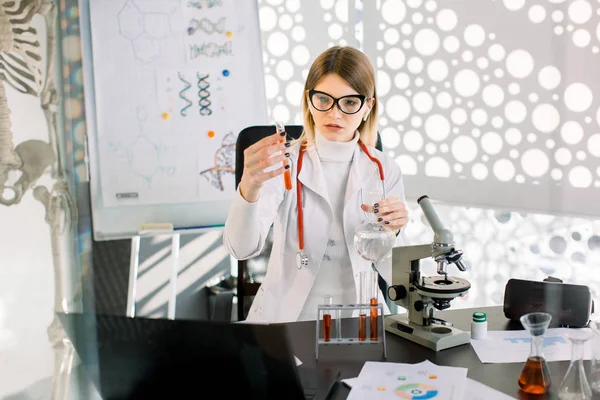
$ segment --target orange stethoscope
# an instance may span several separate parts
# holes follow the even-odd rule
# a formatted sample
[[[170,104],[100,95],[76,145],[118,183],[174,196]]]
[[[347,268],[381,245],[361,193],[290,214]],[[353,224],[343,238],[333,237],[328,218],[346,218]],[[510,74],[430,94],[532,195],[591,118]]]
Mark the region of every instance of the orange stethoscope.
[[[305,143],[301,145],[297,163],[296,182],[297,208],[298,229],[299,247],[296,258],[297,268],[307,267],[309,260],[307,255],[304,251],[304,240],[303,217],[302,190],[302,185],[298,178],[302,168],[304,154],[307,145]],[[359,139],[358,144],[369,159],[377,165],[379,172],[380,179],[382,183],[383,191],[383,198],[386,198],[384,175],[384,170],[381,161],[371,155],[366,145]]]

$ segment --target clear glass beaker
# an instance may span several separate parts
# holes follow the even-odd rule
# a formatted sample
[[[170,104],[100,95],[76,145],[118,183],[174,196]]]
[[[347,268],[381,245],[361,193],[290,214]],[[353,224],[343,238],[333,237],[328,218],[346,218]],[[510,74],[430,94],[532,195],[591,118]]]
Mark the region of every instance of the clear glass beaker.
[[[591,340],[592,348],[592,355],[590,377],[589,381],[592,391],[600,394],[600,322],[591,321],[589,325],[593,333],[592,342]]]
[[[543,394],[547,392],[551,384],[551,379],[548,366],[543,353],[543,339],[552,317],[549,313],[536,312],[523,315],[520,319],[523,326],[531,336],[531,351],[518,379],[518,384],[523,392],[533,394]]]
[[[355,228],[354,244],[357,251],[362,258],[368,261],[374,262],[378,262],[386,260],[391,256],[396,237],[392,230],[377,223],[366,222]]]
[[[376,262],[384,261],[391,256],[393,247],[396,239],[395,233],[389,228],[378,222],[378,215],[372,212],[364,211],[364,222],[355,228],[354,246],[361,257],[367,261]],[[364,190],[360,189],[361,203],[366,205],[372,207],[384,198],[382,191],[374,190]]]
[[[584,345],[591,337],[591,332],[588,330],[572,330],[567,333],[568,338],[572,344],[572,348],[571,361],[567,371],[561,383],[558,394],[560,399],[565,400],[590,400],[592,396],[592,391],[586,376],[583,363],[584,351]]]

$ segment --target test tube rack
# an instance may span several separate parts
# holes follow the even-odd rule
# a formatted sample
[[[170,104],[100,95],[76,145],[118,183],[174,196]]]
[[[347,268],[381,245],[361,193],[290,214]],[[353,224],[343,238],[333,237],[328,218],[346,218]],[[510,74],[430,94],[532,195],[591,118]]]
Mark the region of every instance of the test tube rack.
[[[356,345],[371,345],[382,344],[384,357],[387,358],[387,351],[385,335],[384,320],[384,312],[383,305],[380,303],[374,306],[367,304],[332,305],[320,304],[317,307],[316,334],[315,354],[318,361],[319,355],[319,346]],[[328,341],[321,337],[322,325],[323,311],[329,311],[333,317],[335,312],[345,310],[368,310],[370,314],[371,309],[378,309],[378,336],[377,340],[371,340],[368,334],[366,340],[359,340],[358,336],[354,337],[341,337],[341,318],[335,318],[336,324],[336,337],[333,337]],[[367,323],[367,333],[370,328]],[[367,321],[369,319],[367,314]]]

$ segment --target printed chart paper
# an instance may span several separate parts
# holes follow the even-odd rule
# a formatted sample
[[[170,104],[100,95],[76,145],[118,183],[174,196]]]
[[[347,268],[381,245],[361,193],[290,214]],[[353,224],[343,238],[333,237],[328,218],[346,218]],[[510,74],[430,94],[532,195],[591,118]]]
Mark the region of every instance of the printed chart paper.
[[[531,350],[531,338],[527,331],[489,331],[486,339],[475,340],[471,340],[471,344],[477,355],[482,363],[524,363],[527,359]],[[572,345],[567,336],[568,332],[574,330],[569,328],[553,328],[548,329],[544,337],[543,352],[546,361],[562,361],[571,359],[571,347]],[[584,345],[584,359],[591,359],[592,354],[591,339]]]
[[[477,381],[467,378],[467,382],[464,394],[462,398],[464,400],[510,400],[514,398]]]
[[[429,399],[444,400],[462,399],[465,391],[467,368],[438,366],[428,361],[417,364],[409,364],[382,362],[366,362],[354,383],[347,400],[359,400],[414,399],[425,400]]]
[[[477,381],[467,378],[467,381],[464,394],[463,395],[462,400],[510,400],[514,398]],[[352,389],[357,379],[358,378],[348,378],[341,381]],[[418,399],[418,397],[413,397],[414,399]]]

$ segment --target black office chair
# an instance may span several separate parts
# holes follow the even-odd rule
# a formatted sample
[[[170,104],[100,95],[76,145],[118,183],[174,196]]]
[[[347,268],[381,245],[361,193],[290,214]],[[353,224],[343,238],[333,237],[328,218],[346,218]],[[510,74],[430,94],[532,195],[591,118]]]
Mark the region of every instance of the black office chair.
[[[233,290],[229,290],[227,291],[217,292],[215,296],[215,302],[213,306],[211,318],[212,321],[231,322],[232,318],[232,306],[234,294]]]
[[[272,228],[266,239],[265,245],[260,255],[247,260],[238,260],[238,276],[236,285],[238,304],[238,308],[237,312],[239,321],[245,320],[251,301],[246,306],[245,297],[255,296],[261,284],[260,280],[264,277],[266,270],[272,246]],[[266,125],[264,126],[252,126],[244,129],[239,133],[236,144],[235,184],[236,190],[242,178],[244,163],[244,150],[248,147],[267,136],[274,134],[277,131],[275,125]],[[288,139],[295,139],[299,138],[304,128],[299,125],[286,125],[286,131]],[[382,145],[380,136],[378,133],[376,147],[378,150],[382,150]]]
[[[238,260],[238,275],[236,287],[238,303],[237,308],[238,320],[241,321],[245,319],[251,302],[246,305],[245,298],[255,296],[261,284],[260,279],[264,277],[272,244],[272,230],[270,230],[264,247],[260,255],[248,260]],[[255,143],[264,138],[275,133],[277,128],[273,125],[265,126],[253,126],[245,128],[239,133],[236,144],[235,184],[236,190],[240,182],[243,173],[244,163],[244,150]],[[286,125],[286,131],[288,139],[296,139],[300,137],[303,127],[299,125]]]

